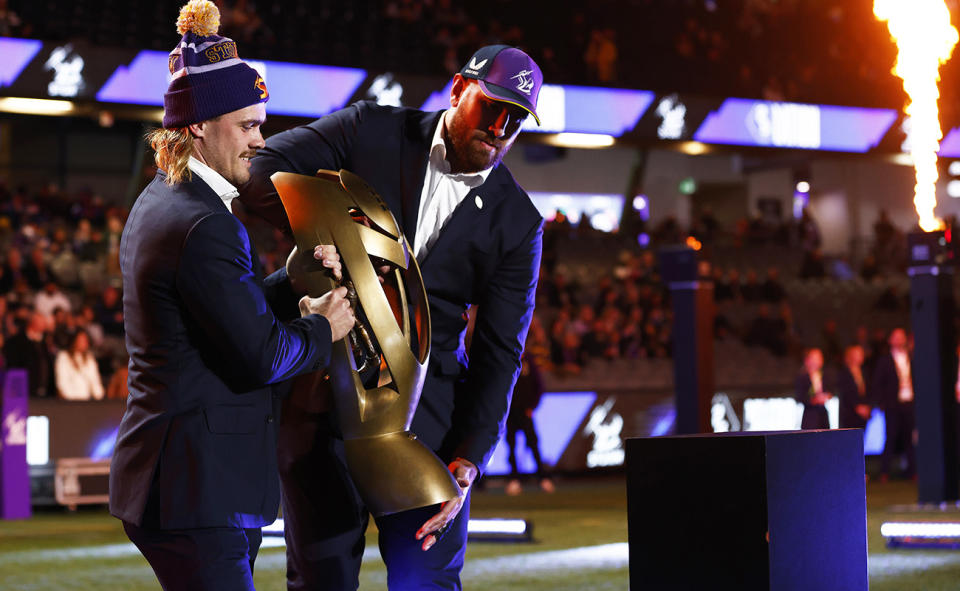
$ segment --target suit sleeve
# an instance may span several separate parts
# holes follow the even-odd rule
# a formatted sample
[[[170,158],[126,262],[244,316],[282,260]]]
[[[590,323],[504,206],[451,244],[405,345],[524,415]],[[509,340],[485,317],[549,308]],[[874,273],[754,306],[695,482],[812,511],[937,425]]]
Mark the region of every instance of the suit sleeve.
[[[225,213],[206,216],[191,229],[185,240],[177,275],[177,287],[189,313],[201,327],[203,336],[244,380],[251,388],[274,383],[328,365],[332,345],[329,323],[322,316],[312,315],[294,320],[286,325],[279,322],[266,301],[263,285],[254,273],[248,236],[244,227],[234,216]]]
[[[809,377],[804,373],[802,373],[796,377],[794,385],[794,391],[795,399],[799,402],[806,404],[810,404],[810,395],[811,383]]]
[[[366,113],[364,103],[356,103],[304,126],[284,131],[269,138],[264,146],[252,160],[250,181],[240,188],[240,200],[248,211],[290,234],[290,229],[284,208],[270,179],[271,174],[280,171],[314,176],[318,169],[339,170],[346,165],[349,153]]]
[[[465,399],[457,401],[453,430],[462,439],[453,446],[454,455],[472,461],[483,472],[503,431],[512,393],[520,370],[523,347],[533,314],[542,247],[542,219],[538,221],[517,247],[506,256],[487,285],[481,297],[471,347]]]

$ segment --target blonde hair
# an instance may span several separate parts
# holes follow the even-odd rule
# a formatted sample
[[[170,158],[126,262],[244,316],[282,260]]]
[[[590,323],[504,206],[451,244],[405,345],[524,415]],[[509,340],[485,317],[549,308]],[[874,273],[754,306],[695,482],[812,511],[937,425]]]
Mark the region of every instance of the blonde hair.
[[[166,175],[165,183],[171,186],[182,182],[191,180],[191,174],[188,165],[189,159],[193,152],[193,137],[187,127],[170,129],[162,128],[154,129],[147,134],[146,138],[155,152],[155,161],[158,167],[165,171]]]

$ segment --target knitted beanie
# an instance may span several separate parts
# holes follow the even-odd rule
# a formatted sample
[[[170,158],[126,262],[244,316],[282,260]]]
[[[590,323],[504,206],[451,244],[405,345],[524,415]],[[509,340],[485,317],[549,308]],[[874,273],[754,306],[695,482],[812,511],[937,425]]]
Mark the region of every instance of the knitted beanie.
[[[232,40],[218,35],[220,14],[216,6],[208,0],[191,0],[181,9],[177,23],[177,30],[182,36],[180,43],[169,55],[168,63],[172,78],[164,98],[163,128],[178,128],[208,120],[268,100],[268,94],[264,80],[257,72],[238,57],[236,43]]]

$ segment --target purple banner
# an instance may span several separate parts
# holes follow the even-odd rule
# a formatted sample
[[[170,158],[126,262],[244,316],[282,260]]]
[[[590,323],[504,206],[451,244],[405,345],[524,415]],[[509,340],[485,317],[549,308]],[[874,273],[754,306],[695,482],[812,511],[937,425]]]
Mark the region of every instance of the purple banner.
[[[43,46],[42,41],[22,39],[0,38],[0,55],[4,56],[0,61],[0,87],[12,85],[29,62],[33,59]]]
[[[719,109],[711,113],[694,135],[694,139],[701,142],[779,148],[792,148],[863,153],[875,147],[898,119],[898,112],[893,110],[777,102],[730,98],[725,100]]]
[[[283,62],[246,60],[248,64],[257,69],[264,78],[270,93],[270,99],[266,106],[268,114],[310,117],[319,117],[345,106],[367,75],[364,69],[300,64]],[[167,52],[143,50],[128,65],[119,66],[97,94],[97,101],[162,106],[169,79]]]
[[[24,519],[31,517],[30,483],[26,454],[26,430],[28,413],[27,382],[26,370],[15,369],[0,373],[0,383],[2,390],[0,401],[0,460],[0,519]]]

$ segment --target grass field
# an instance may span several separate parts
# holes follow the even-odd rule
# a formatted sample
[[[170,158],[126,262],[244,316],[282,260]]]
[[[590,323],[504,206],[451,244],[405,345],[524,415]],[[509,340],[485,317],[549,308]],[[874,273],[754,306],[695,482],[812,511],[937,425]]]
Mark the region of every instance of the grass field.
[[[463,577],[465,588],[474,591],[511,589],[544,591],[619,590],[628,589],[626,502],[625,484],[621,479],[560,482],[556,494],[549,495],[533,490],[517,497],[504,496],[500,487],[475,492],[473,514],[477,517],[520,517],[533,520],[535,542],[527,544],[471,543]],[[84,508],[74,513],[55,511],[40,512],[28,521],[0,522],[0,590],[60,591],[65,590],[159,590],[148,565],[125,538],[118,521],[110,517],[103,508]],[[893,513],[892,506],[915,502],[915,485],[909,481],[867,485],[870,586],[875,591],[960,590],[960,551],[887,550],[878,531],[883,520],[956,520],[960,515]],[[260,591],[284,590],[284,559],[282,547],[263,548],[257,562],[256,583]],[[365,561],[361,578],[361,589],[385,589],[385,570],[377,557]],[[375,533],[370,532],[367,548],[376,548]]]

